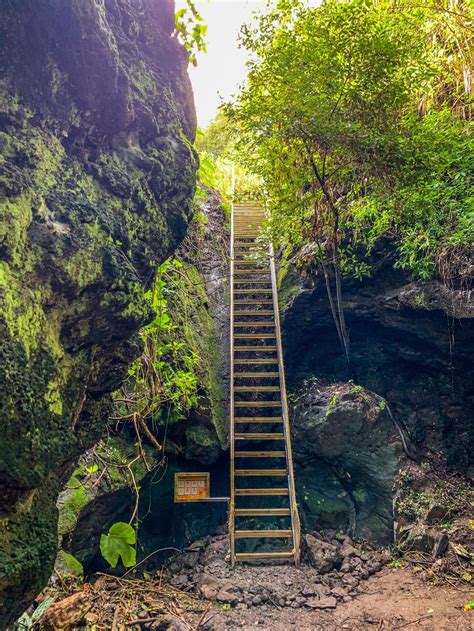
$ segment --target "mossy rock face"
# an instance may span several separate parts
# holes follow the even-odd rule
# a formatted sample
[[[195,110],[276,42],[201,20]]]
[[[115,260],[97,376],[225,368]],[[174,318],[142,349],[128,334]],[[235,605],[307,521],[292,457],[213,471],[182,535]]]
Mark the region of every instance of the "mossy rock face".
[[[29,0],[0,6],[0,56],[7,74],[0,86],[1,149],[0,188],[0,407],[2,440],[0,444],[0,629],[16,618],[44,584],[52,568],[57,540],[56,495],[77,457],[101,437],[109,409],[109,393],[118,388],[130,362],[141,352],[134,333],[152,317],[145,296],[157,264],[172,253],[184,236],[192,211],[196,161],[191,145],[195,129],[193,98],[187,74],[187,55],[172,35],[174,4],[168,0],[125,2]]]
[[[396,430],[388,415],[385,401],[359,386],[348,383],[343,383],[327,386],[317,382],[309,382],[299,393],[298,400],[293,412],[293,443],[297,492],[304,527],[310,530],[328,529],[343,532],[380,543],[391,543],[393,535],[393,490],[397,476],[401,449]]]

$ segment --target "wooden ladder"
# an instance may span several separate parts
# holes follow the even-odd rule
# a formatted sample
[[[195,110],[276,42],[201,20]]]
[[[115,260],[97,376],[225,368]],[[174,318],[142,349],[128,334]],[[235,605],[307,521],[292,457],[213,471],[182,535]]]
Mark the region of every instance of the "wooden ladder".
[[[236,562],[266,559],[279,560],[292,560],[298,565],[300,554],[300,525],[296,501],[279,316],[275,265],[272,246],[267,253],[256,240],[264,217],[264,209],[259,203],[251,200],[234,204],[232,208],[230,290],[231,294],[230,325],[231,358],[230,365],[231,402],[230,413],[231,491],[229,518],[230,554],[232,568]]]

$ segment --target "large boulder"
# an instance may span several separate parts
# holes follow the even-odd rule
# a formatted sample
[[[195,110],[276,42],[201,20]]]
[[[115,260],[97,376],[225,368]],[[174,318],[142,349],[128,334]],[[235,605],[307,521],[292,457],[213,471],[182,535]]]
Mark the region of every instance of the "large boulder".
[[[0,629],[11,622],[24,609],[46,581],[55,558],[57,539],[57,511],[55,503],[61,485],[69,476],[76,458],[100,438],[110,407],[109,393],[118,388],[128,365],[141,350],[134,333],[152,317],[144,295],[152,281],[156,264],[169,255],[183,238],[192,213],[196,163],[191,144],[195,129],[193,98],[187,74],[187,54],[174,37],[174,3],[170,0],[80,0],[28,0],[3,3],[0,8],[0,61],[5,73],[0,89],[1,146],[0,301],[0,406],[2,439],[0,445]]]
[[[393,487],[398,469],[400,450],[399,437],[388,414],[385,401],[367,390],[349,383],[327,386],[313,381],[304,386],[296,397],[297,401],[293,411],[293,443],[296,485],[303,526],[310,530],[326,529],[345,532],[374,541],[385,543],[392,541],[393,529]]]

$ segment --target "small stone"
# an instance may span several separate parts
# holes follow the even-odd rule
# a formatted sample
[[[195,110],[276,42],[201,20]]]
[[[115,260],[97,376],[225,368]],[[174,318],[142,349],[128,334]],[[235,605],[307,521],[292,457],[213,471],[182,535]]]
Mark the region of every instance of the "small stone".
[[[319,608],[324,609],[332,609],[336,608],[337,604],[336,598],[332,597],[324,597],[326,598],[321,598],[319,602]]]
[[[343,601],[344,603],[349,602],[352,600],[352,597],[348,595],[347,595],[343,597]]]
[[[449,542],[449,537],[443,533],[436,537],[432,552],[432,556],[436,559],[444,555],[448,546]]]
[[[316,570],[322,574],[325,574],[329,572],[339,565],[341,559],[338,548],[333,545],[320,540],[310,534],[305,535],[304,540],[306,551],[306,556],[309,562]]]
[[[293,581],[291,580],[285,580],[284,583],[285,586],[289,587],[293,585]]]
[[[340,587],[336,587],[331,590],[331,595],[337,598],[341,598],[342,599],[347,595],[347,591],[344,588]]]
[[[254,607],[255,606],[261,605],[263,601],[261,597],[262,596],[256,595],[252,598],[251,603]]]
[[[344,584],[348,585],[353,588],[357,587],[359,583],[359,582],[356,577],[348,573],[343,575],[343,580],[342,578]]]
[[[230,583],[226,583],[219,591],[216,596],[216,600],[219,602],[229,603],[234,605],[242,601],[242,596],[241,589],[237,586]]]
[[[221,588],[221,582],[214,578],[214,577],[207,574],[201,574],[198,579],[198,584],[197,582],[198,589],[202,596],[207,599],[212,600],[216,597]]]

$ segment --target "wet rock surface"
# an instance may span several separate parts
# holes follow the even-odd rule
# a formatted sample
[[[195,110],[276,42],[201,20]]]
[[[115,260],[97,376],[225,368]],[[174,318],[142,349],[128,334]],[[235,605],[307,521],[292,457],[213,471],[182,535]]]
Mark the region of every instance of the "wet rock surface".
[[[22,612],[47,579],[56,554],[58,513],[55,504],[60,488],[68,478],[79,455],[96,443],[103,433],[110,408],[109,393],[119,387],[129,364],[141,351],[136,332],[153,317],[146,296],[157,264],[172,253],[184,236],[193,211],[196,161],[191,145],[195,130],[195,117],[185,50],[174,37],[174,1],[164,0],[58,2],[47,0],[43,2],[6,2],[0,8],[0,62],[5,71],[1,87],[2,138],[0,256],[0,404],[3,438],[0,448],[0,608],[2,612],[0,628]]]
[[[448,287],[439,281],[414,281],[405,272],[394,268],[394,252],[390,243],[381,243],[373,254],[371,276],[362,280],[344,278],[343,293],[347,325],[350,333],[353,374],[349,376],[330,311],[323,278],[316,273],[304,276],[291,267],[282,277],[280,300],[283,307],[282,325],[287,379],[290,388],[299,389],[307,381],[316,378],[332,382],[355,378],[356,383],[384,398],[390,406],[395,417],[407,431],[420,456],[429,449],[441,454],[449,466],[467,472],[472,463],[473,425],[471,421],[474,415],[472,392],[474,357],[474,311],[472,307],[472,292],[456,286]]]
[[[342,530],[351,535],[386,544],[393,540],[393,488],[398,470],[401,448],[397,431],[387,412],[387,405],[385,401],[370,391],[350,383],[326,385],[322,382],[314,380],[302,386],[293,396],[293,443],[296,486],[303,526],[309,530],[316,528]]]

